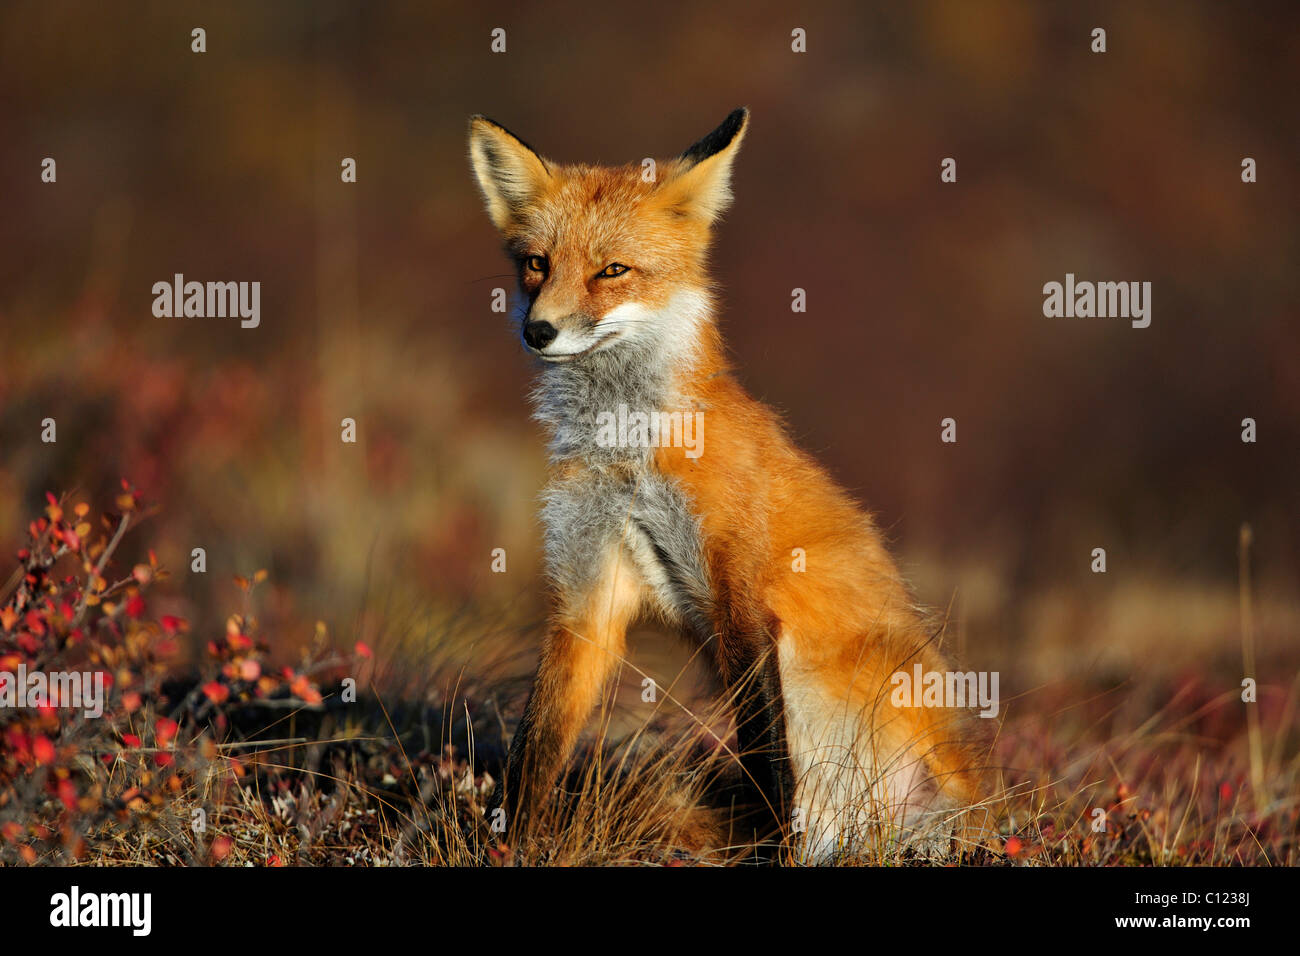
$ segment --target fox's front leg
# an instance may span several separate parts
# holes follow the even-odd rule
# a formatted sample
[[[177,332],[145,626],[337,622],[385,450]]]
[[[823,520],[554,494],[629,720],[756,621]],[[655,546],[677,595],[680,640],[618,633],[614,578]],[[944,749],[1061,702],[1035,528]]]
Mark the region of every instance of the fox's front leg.
[[[598,565],[593,585],[582,595],[557,592],[533,688],[508,754],[503,793],[496,803],[505,807],[507,836],[516,838],[543,806],[573,750],[582,729],[625,652],[626,630],[642,601],[642,585],[639,573],[621,550],[614,547]]]

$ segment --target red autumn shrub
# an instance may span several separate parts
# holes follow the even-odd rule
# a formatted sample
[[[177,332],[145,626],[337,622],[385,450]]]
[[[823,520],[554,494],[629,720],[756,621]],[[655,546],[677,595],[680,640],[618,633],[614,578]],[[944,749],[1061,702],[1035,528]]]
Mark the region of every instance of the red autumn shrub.
[[[180,863],[214,856],[198,802],[176,799],[180,794],[217,792],[237,781],[245,768],[222,744],[231,720],[242,708],[270,705],[311,708],[323,698],[311,674],[340,660],[304,661],[303,669],[271,671],[265,664],[268,648],[251,616],[231,615],[222,636],[209,641],[200,679],[182,695],[172,699],[178,645],[190,624],[174,615],[152,616],[147,591],[168,576],[151,550],[147,563],[118,568],[113,561],[123,537],[147,516],[136,491],[124,480],[113,509],[101,515],[96,530],[88,503],[71,506],[49,493],[44,514],[30,523],[18,567],[0,592],[0,862],[64,862],[86,856],[88,843],[123,838],[168,816],[194,835]],[[263,571],[237,582],[248,591],[266,578]]]

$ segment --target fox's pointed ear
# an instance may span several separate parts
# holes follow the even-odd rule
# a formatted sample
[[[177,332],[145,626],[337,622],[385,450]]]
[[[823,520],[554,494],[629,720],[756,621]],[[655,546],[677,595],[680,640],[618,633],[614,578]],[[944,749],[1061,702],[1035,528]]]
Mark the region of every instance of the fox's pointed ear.
[[[744,107],[733,111],[717,128],[681,154],[660,190],[660,200],[676,213],[701,219],[707,223],[713,223],[731,202],[731,168],[748,126],[748,111]]]
[[[469,148],[471,163],[479,186],[484,196],[489,215],[498,229],[505,230],[521,209],[532,203],[545,188],[550,175],[550,165],[523,141],[498,124],[481,115],[475,115],[470,119]]]

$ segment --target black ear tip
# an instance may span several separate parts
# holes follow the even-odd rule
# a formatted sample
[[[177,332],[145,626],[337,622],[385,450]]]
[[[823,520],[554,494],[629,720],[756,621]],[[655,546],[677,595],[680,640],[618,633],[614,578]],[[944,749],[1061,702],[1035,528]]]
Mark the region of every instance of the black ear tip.
[[[747,108],[741,107],[732,111],[718,127],[683,153],[681,158],[692,163],[697,163],[713,155],[729,146],[747,123],[749,113]]]
[[[496,157],[496,151],[488,147],[488,143],[494,140],[499,140],[501,135],[507,137],[532,155],[548,174],[551,170],[550,165],[533,147],[503,125],[482,114],[477,113],[471,115],[469,119],[469,128],[471,143],[476,139],[483,141],[483,148],[490,157]],[[495,130],[497,135],[486,137],[475,137],[476,131],[484,128]],[[489,162],[496,162],[493,158]]]
[[[747,108],[741,107],[732,111],[714,133],[727,141],[724,145],[728,144],[747,123],[749,112]]]

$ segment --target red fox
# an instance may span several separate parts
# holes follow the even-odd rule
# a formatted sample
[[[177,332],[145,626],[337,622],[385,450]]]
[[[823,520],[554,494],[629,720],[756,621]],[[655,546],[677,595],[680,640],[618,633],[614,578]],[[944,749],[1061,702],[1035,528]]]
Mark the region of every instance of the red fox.
[[[674,160],[613,168],[556,165],[497,123],[476,114],[468,130],[471,164],[489,214],[519,272],[523,346],[541,362],[534,414],[549,429],[552,476],[541,500],[552,608],[533,688],[508,754],[502,797],[509,832],[516,833],[549,796],[625,650],[625,632],[640,619],[658,619],[702,646],[724,688],[738,689],[737,738],[746,774],[795,840],[800,860],[823,862],[884,841],[946,847],[970,833],[971,807],[987,799],[980,747],[966,713],[890,703],[893,674],[943,671],[945,662],[872,520],[816,462],[793,444],[777,414],[747,394],[728,368],[706,263],[713,227],[731,201],[730,171],[748,126],[748,110],[740,109]]]

